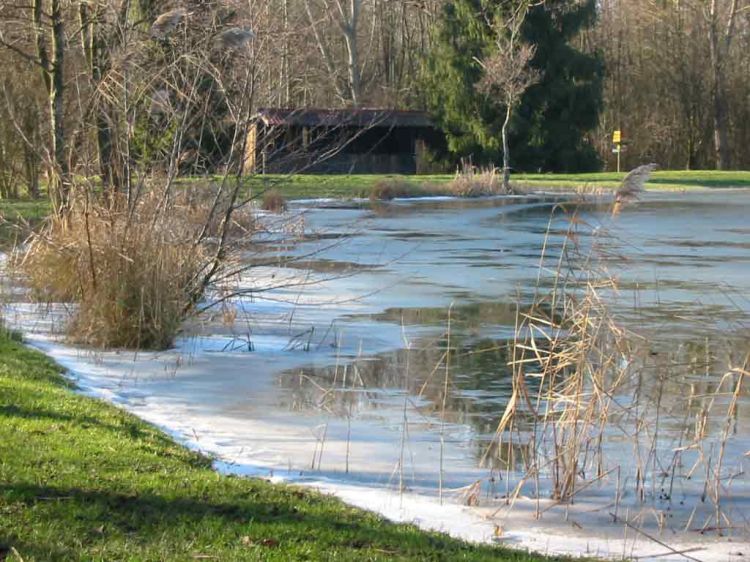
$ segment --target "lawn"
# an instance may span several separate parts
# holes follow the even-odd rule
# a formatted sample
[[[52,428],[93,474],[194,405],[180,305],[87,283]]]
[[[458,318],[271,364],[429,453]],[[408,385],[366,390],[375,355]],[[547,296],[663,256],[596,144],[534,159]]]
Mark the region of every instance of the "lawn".
[[[454,175],[327,175],[309,174],[287,175],[269,174],[243,178],[249,196],[259,196],[270,190],[278,190],[286,199],[325,198],[345,199],[367,197],[378,182],[397,182],[404,192],[412,196],[444,194],[439,187],[453,179]],[[708,188],[750,188],[750,171],[656,171],[646,185],[647,190],[663,191],[684,190]],[[575,191],[579,189],[616,189],[626,173],[603,172],[583,174],[514,174],[511,178],[512,183],[524,189]],[[0,201],[0,246],[24,235],[28,231],[18,228],[19,218],[34,224],[50,212],[50,203],[46,200]],[[176,180],[179,186],[200,186],[212,181],[221,181],[216,177],[187,177]]]
[[[299,174],[295,175],[268,174],[249,177],[244,179],[245,184],[252,195],[273,189],[277,190],[288,199],[325,198],[346,199],[364,197],[368,197],[374,185],[380,181],[396,180],[404,184],[413,186],[415,195],[420,195],[422,186],[431,183],[444,183],[450,180],[452,176],[440,175],[436,176],[416,175],[407,176],[403,175],[371,175],[363,174],[347,175]],[[177,181],[183,185],[192,185],[205,183],[207,178],[183,178]],[[218,181],[218,177],[213,180]]]
[[[0,560],[17,561],[91,560],[360,560],[512,560],[516,561],[553,560],[499,547],[470,545],[440,534],[422,532],[413,526],[393,524],[371,513],[352,508],[333,498],[300,488],[238,477],[222,476],[212,470],[210,460],[173,443],[164,433],[116,407],[74,393],[56,365],[41,354],[27,348],[3,333],[0,337]]]
[[[734,188],[741,187],[750,188],[750,171],[681,171],[668,170],[654,172],[645,187],[650,190],[684,190],[698,188]],[[524,185],[560,187],[574,189],[587,186],[617,187],[627,173],[603,172],[584,174],[520,174],[512,176],[512,180]]]
[[[274,174],[254,176],[245,180],[248,186],[255,193],[275,188],[289,199],[314,198],[345,198],[368,197],[374,185],[379,181],[390,180],[413,186],[413,195],[428,195],[435,192],[431,187],[449,182],[454,175],[413,175],[409,176],[387,175],[332,175],[302,174],[289,176]],[[700,188],[724,188],[741,187],[750,188],[750,171],[656,171],[646,185],[648,190],[686,190]],[[617,188],[626,174],[613,172],[581,174],[512,174],[511,182],[521,187],[536,189],[554,189],[575,191],[580,188]],[[206,182],[206,178],[187,178],[180,180],[183,184]]]

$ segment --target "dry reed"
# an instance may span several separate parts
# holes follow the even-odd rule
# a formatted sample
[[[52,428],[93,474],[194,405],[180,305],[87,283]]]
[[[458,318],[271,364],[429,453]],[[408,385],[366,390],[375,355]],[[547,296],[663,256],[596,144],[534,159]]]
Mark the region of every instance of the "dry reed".
[[[580,475],[592,472],[598,475],[603,473],[601,442],[605,431],[614,393],[625,377],[627,369],[619,359],[628,349],[624,331],[615,324],[598,293],[609,282],[592,274],[591,269],[581,276],[579,271],[567,270],[564,265],[582,261],[571,241],[576,239],[574,219],[557,262],[551,291],[537,295],[531,307],[519,314],[510,364],[513,374],[513,388],[511,397],[497,429],[497,434],[507,447],[509,466],[514,464],[514,438],[524,432],[534,445],[532,459],[523,459],[528,471],[528,477],[536,479],[544,472],[551,478],[551,498],[568,502],[576,493]]]
[[[278,191],[273,189],[265,192],[262,199],[261,208],[266,211],[279,214],[287,210],[287,202],[283,195]]]
[[[78,304],[66,331],[72,341],[102,348],[133,348],[162,349],[170,346],[184,319],[203,292],[201,273],[206,267],[209,259],[205,246],[195,243],[198,226],[209,219],[205,215],[198,221],[198,207],[148,194],[130,208],[82,198],[72,202],[69,214],[62,218],[54,217],[37,233],[32,236],[27,247],[15,261],[37,299]]]
[[[389,201],[395,198],[409,197],[414,195],[419,191],[418,187],[402,179],[396,178],[387,178],[376,181],[372,187],[368,198],[372,201]]]
[[[485,456],[495,455],[507,466],[508,481],[514,478],[511,470],[522,467],[514,488],[508,490],[508,503],[512,504],[528,484],[558,502],[569,503],[590,486],[617,477],[614,492],[615,515],[625,494],[638,505],[671,504],[675,486],[684,491],[696,475],[703,475],[703,495],[695,494],[696,506],[685,527],[689,529],[696,514],[704,518],[697,530],[721,532],[734,527],[730,517],[729,486],[738,473],[736,458],[727,463],[727,443],[733,438],[739,402],[750,354],[722,375],[710,370],[711,356],[706,344],[705,371],[707,389],[697,391],[689,363],[678,352],[654,352],[653,342],[625,329],[614,316],[609,300],[617,294],[617,279],[604,266],[615,249],[609,245],[614,239],[599,225],[589,225],[573,213],[559,246],[551,247],[553,217],[545,239],[536,290],[530,306],[519,307],[516,335],[511,347],[512,394],[496,430],[496,440]],[[679,437],[663,435],[662,425],[690,427],[690,416],[695,416],[694,432],[683,431]],[[633,456],[612,452],[612,437],[619,444],[631,443]],[[522,459],[513,458],[519,449],[531,452]],[[537,505],[537,517],[547,510]]]
[[[502,178],[495,167],[478,169],[467,165],[464,169],[457,173],[453,180],[441,187],[446,193],[459,197],[477,197],[495,195],[502,193]]]

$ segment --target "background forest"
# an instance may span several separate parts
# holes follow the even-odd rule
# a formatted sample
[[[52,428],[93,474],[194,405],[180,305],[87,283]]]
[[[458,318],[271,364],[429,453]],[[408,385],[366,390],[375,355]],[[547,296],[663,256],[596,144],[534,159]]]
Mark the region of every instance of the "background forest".
[[[506,110],[504,98],[480,87],[489,57],[513,55],[496,36],[508,32],[509,15],[522,4],[525,9],[517,40],[527,46],[534,79],[524,88],[508,125],[514,169],[528,171],[587,171],[613,168],[612,130],[621,129],[627,142],[624,167],[652,160],[669,169],[750,169],[750,4],[745,0],[518,0],[188,0],[179,4],[162,0],[31,0],[0,3],[0,197],[14,197],[26,188],[31,196],[52,176],[99,175],[106,186],[129,183],[134,161],[145,170],[161,161],[179,167],[179,173],[201,174],[226,164],[227,147],[238,141],[232,127],[260,107],[381,107],[428,110],[446,134],[447,145],[439,156],[451,168],[464,158],[478,164],[498,164],[501,157],[500,129]]]

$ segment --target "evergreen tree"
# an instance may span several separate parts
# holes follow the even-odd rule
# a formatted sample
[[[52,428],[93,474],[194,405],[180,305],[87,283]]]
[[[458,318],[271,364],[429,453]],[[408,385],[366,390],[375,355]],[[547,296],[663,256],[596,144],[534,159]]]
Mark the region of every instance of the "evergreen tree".
[[[598,169],[599,161],[595,151],[586,138],[586,133],[596,127],[602,102],[602,81],[603,67],[598,57],[578,51],[571,43],[584,29],[593,24],[596,14],[595,0],[548,0],[543,4],[531,8],[522,29],[522,38],[537,49],[529,66],[540,71],[541,80],[525,92],[511,122],[510,144],[514,167],[521,170],[566,171],[584,171]],[[480,61],[491,55],[495,44],[493,26],[502,19],[514,0],[451,0],[446,3],[438,29],[434,48],[425,65],[424,81],[426,105],[447,136],[448,150],[452,158],[471,157],[474,163],[498,163],[501,155],[500,131],[504,115],[503,101],[482,95],[476,87],[482,76]]]

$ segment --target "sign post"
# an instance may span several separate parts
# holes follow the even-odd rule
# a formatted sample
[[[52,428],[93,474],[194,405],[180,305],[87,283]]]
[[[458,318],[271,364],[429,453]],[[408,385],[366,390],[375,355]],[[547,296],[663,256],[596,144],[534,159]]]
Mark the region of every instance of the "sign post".
[[[617,129],[613,133],[612,141],[615,146],[613,150],[617,156],[617,171],[619,174],[621,167],[621,163],[622,141],[622,135],[621,130]]]

